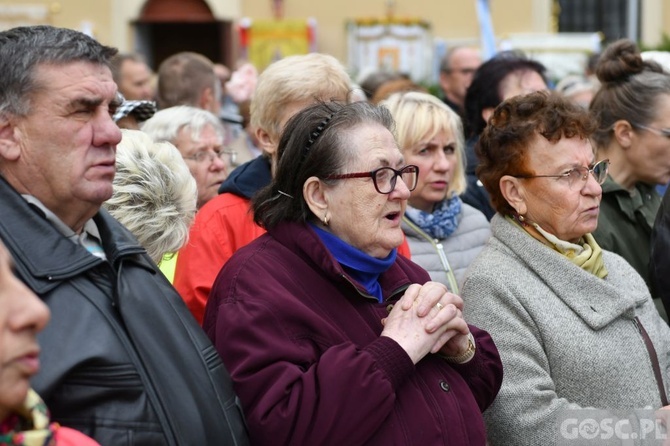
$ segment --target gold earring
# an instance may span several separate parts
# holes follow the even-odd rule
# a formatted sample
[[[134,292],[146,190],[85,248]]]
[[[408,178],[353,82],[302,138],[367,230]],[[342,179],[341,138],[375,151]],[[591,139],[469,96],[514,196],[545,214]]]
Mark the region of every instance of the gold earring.
[[[326,227],[327,226],[329,225],[329,218],[327,214],[326,214],[323,219],[323,223]]]

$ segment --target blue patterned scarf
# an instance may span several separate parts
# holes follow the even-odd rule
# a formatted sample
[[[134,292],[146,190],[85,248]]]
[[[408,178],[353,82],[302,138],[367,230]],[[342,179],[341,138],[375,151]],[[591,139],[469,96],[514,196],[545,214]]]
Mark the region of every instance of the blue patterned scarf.
[[[406,216],[421,228],[425,232],[433,238],[439,240],[449,237],[458,227],[459,221],[458,217],[462,209],[462,202],[459,196],[455,195],[450,199],[446,199],[438,203],[432,213],[428,213],[414,208],[408,205],[406,209]]]

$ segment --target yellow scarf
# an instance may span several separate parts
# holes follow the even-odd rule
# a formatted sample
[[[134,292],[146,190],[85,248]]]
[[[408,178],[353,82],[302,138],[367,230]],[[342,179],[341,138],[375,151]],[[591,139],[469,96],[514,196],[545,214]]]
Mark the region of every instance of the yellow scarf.
[[[511,217],[507,217],[508,220],[525,230],[526,233],[563,255],[573,263],[586,271],[591,273],[602,279],[606,277],[608,273],[603,260],[602,250],[590,233],[584,235],[577,244],[565,241],[558,238],[554,235],[544,230],[535,223],[525,223],[521,224]]]

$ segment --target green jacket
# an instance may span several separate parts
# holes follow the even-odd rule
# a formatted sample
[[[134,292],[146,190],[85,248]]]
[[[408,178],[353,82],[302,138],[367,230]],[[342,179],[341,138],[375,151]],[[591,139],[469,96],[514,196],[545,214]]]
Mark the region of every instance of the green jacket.
[[[635,192],[632,196],[628,191],[608,176],[602,187],[603,191],[598,227],[593,234],[599,245],[604,249],[615,252],[625,258],[644,279],[649,286],[649,271],[650,239],[652,227],[661,202],[660,198],[653,186],[643,183],[636,183]]]

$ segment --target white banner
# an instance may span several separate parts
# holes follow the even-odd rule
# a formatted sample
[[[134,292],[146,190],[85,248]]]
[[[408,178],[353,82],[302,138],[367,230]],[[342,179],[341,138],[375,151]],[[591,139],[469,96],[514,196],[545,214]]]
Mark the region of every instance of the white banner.
[[[364,71],[385,70],[394,71],[408,74],[414,82],[429,81],[431,77],[431,68],[433,51],[431,34],[428,25],[422,22],[418,23],[395,23],[391,22],[373,23],[368,24],[351,22],[348,27],[348,49],[349,69],[356,75]]]

